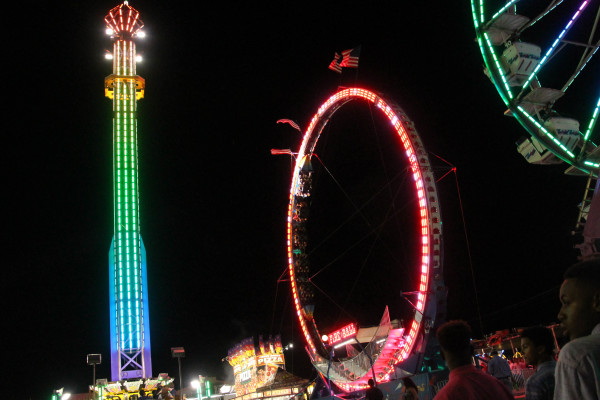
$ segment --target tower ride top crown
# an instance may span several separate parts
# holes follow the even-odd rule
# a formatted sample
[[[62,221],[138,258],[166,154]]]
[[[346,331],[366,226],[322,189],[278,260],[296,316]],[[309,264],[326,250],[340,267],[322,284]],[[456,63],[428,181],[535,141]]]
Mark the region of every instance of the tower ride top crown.
[[[119,85],[123,84],[127,85],[132,84],[135,95],[135,100],[141,100],[144,96],[145,80],[136,74],[136,53],[134,37],[140,35],[140,30],[144,25],[139,16],[139,12],[129,5],[127,1],[126,1],[110,10],[108,14],[104,19],[107,27],[107,33],[110,34],[114,44],[112,55],[113,59],[113,73],[105,78],[105,96],[112,100],[115,95],[115,90],[119,90]],[[121,91],[118,97],[130,96]]]
[[[121,39],[133,37],[144,25],[142,21],[139,18],[139,12],[131,6],[129,6],[126,0],[122,4],[117,6],[110,10],[108,14],[105,18],[107,28],[112,30],[115,36]]]

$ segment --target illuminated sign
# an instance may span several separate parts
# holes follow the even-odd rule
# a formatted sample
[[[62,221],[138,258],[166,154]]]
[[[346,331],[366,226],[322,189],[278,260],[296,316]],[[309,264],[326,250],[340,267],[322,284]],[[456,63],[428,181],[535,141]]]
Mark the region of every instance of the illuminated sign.
[[[243,383],[250,381],[252,379],[251,370],[246,370],[240,373],[240,381]]]
[[[350,339],[356,336],[357,332],[355,323],[352,323],[328,335],[328,341],[329,345],[333,345],[340,342],[344,340]]]
[[[279,364],[284,365],[284,359],[283,354],[269,354],[265,355],[261,355],[257,357],[257,365],[260,366],[272,364]]]
[[[272,385],[279,367],[285,365],[280,335],[277,335],[274,339],[270,337],[265,341],[259,335],[259,347],[255,349],[254,338],[247,338],[233,348],[229,350],[227,360],[232,367],[234,372],[235,390],[237,396],[244,396],[255,393],[257,389],[265,386]]]

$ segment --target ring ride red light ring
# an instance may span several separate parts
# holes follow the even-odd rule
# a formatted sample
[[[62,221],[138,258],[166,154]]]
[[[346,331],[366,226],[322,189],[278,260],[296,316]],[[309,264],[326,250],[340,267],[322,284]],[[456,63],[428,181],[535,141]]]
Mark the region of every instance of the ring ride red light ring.
[[[300,175],[312,155],[322,131],[334,113],[346,103],[353,100],[362,100],[372,104],[386,116],[399,136],[412,173],[420,220],[420,263],[419,268],[420,276],[415,313],[403,346],[399,348],[394,355],[394,361],[379,379],[383,381],[389,380],[389,374],[393,369],[393,365],[404,360],[411,354],[425,316],[431,320],[436,311],[427,310],[430,306],[429,296],[433,273],[437,282],[441,280],[441,265],[440,258],[441,228],[437,191],[435,181],[427,154],[413,123],[399,106],[381,95],[362,88],[348,88],[337,92],[321,105],[309,124],[298,153],[292,179],[288,209],[287,228],[287,246],[288,266],[295,309],[307,345],[307,349],[313,362],[321,357],[318,350],[324,347],[317,329],[310,329],[309,324],[314,323],[312,316],[305,315],[299,292],[299,285],[294,264],[294,256],[299,254],[299,243],[293,232],[294,211],[300,197],[304,198],[310,195],[302,192]]]

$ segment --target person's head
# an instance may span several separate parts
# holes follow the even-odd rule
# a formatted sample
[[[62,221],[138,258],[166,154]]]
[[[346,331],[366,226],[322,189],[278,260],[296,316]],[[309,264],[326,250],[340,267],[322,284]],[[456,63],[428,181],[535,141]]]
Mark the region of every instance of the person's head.
[[[552,359],[554,351],[554,339],[550,330],[542,326],[536,326],[523,330],[520,336],[521,338],[521,345],[523,352],[523,357],[528,364],[534,365],[538,365],[544,362]]]
[[[402,377],[403,385],[403,392],[406,389],[412,388],[418,391],[418,389],[416,385],[412,379],[408,377],[404,377],[403,379]]]
[[[472,333],[470,326],[465,321],[459,320],[454,320],[446,323],[440,326],[437,331],[437,338],[442,350],[442,354],[449,369],[453,369],[460,366],[470,364],[472,359],[473,349],[470,341]]]
[[[589,335],[596,324],[600,323],[600,258],[593,259],[581,262],[570,267],[564,274],[564,280],[560,289],[560,300],[562,304],[558,316],[561,327],[563,327],[570,340]]]
[[[372,378],[368,380],[368,383],[369,387],[372,387],[370,388],[374,387],[375,384],[373,379]]]

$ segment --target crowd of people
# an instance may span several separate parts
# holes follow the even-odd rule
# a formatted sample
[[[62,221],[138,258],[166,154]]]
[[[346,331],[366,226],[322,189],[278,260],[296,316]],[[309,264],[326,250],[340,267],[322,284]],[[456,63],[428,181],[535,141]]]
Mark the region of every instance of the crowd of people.
[[[165,385],[159,385],[152,390],[147,390],[144,384],[141,384],[139,388],[137,393],[137,397],[135,397],[135,393],[133,396],[129,396],[128,398],[135,398],[138,400],[149,400],[153,399],[160,400],[171,400],[175,399],[175,390],[173,384]]]
[[[558,320],[569,340],[556,355],[554,336],[548,328],[537,326],[523,330],[520,335],[522,354],[526,363],[535,367],[536,371],[525,383],[525,400],[600,400],[600,257],[581,262],[572,266],[565,272],[559,295],[562,306],[558,313]],[[514,400],[511,366],[496,350],[492,352],[485,371],[475,362],[471,327],[463,320],[454,320],[445,323],[439,327],[436,333],[442,356],[450,372],[448,382],[435,396],[434,400]],[[139,399],[150,399],[169,400],[174,398],[171,387],[164,386],[148,393],[141,386]],[[416,400],[418,396],[418,388],[408,377],[403,382],[403,399]],[[365,400],[383,400],[383,394],[371,378]]]
[[[527,379],[525,387],[525,400],[600,400],[600,257],[579,262],[566,270],[559,294],[561,305],[558,315],[558,321],[569,341],[557,352],[553,332],[542,325],[524,329],[520,335],[522,354],[525,364],[535,367],[535,373]],[[434,400],[507,400],[514,399],[511,365],[498,351],[492,351],[487,362],[487,368],[482,368],[476,360],[471,328],[464,320],[454,320],[445,323],[439,327],[436,333],[442,356],[450,372],[448,382],[435,394]],[[417,386],[406,377],[403,386],[403,399],[417,399]],[[365,400],[383,400],[383,394],[370,379]]]
[[[521,344],[524,357],[527,363],[536,367],[536,373],[527,380],[525,390],[525,400],[575,400],[600,399],[600,258],[580,262],[570,267],[565,273],[559,296],[562,305],[557,315],[561,326],[569,338],[569,342],[561,348],[556,360],[553,334],[546,327],[534,327],[521,332]],[[514,399],[511,381],[511,370],[507,361],[494,352],[485,372],[473,364],[474,350],[471,343],[471,327],[464,321],[457,320],[444,323],[437,331],[437,336],[443,357],[450,371],[448,383],[436,394],[435,400],[463,399],[467,400],[506,399]]]

